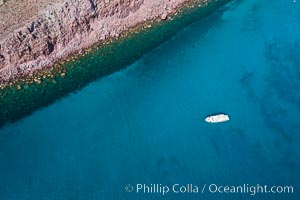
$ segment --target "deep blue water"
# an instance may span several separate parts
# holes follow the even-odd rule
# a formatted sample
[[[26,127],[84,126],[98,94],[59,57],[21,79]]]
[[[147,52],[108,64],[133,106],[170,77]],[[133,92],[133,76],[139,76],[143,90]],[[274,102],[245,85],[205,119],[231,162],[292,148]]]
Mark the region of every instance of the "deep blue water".
[[[192,25],[124,70],[90,84],[82,90],[48,107],[43,109],[16,123],[8,125],[0,130],[0,199],[36,200],[51,199],[162,199],[160,194],[147,194],[125,193],[125,184],[150,183],[159,183],[165,185],[192,183],[199,186],[214,183],[220,185],[259,184],[276,185],[294,185],[294,194],[271,194],[250,196],[249,194],[219,195],[206,192],[202,194],[169,194],[163,197],[167,199],[256,199],[298,199],[300,182],[300,122],[299,118],[300,110],[300,1],[286,0],[245,0],[231,5],[225,12],[218,12],[211,16]],[[223,111],[231,116],[230,122],[219,124],[206,124],[203,120],[206,115]]]

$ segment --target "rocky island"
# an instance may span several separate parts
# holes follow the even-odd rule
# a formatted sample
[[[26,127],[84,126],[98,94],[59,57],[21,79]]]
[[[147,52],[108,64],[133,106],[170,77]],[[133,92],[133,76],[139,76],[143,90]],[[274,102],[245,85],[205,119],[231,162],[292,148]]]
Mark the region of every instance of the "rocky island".
[[[211,13],[216,9],[230,1],[228,0],[3,0],[0,5],[0,126],[4,122],[18,119],[41,107],[49,104],[61,97],[73,91],[80,89],[90,82],[120,69],[135,61],[145,53],[163,42],[194,21]]]

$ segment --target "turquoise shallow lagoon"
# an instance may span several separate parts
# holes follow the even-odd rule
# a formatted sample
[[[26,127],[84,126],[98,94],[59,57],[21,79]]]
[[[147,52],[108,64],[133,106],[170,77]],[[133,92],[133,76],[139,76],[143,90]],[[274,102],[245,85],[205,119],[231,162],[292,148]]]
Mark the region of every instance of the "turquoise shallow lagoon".
[[[300,110],[300,2],[289,0],[247,0],[234,3],[227,7],[225,12],[220,11],[205,19],[193,24],[122,71],[96,81],[79,91],[15,123],[7,125],[0,130],[0,200],[18,199],[22,200],[111,199],[271,199],[299,199],[300,175],[300,122],[299,118]],[[202,194],[168,194],[163,197],[158,194],[145,194],[127,193],[124,189],[125,185],[138,183],[171,185],[176,183],[185,184],[191,183],[200,186],[204,184],[230,185],[253,184],[286,186],[290,185],[294,186],[294,194],[213,194],[206,191]],[[231,116],[230,122],[219,124],[206,124],[203,120],[206,115],[217,112],[225,112]]]

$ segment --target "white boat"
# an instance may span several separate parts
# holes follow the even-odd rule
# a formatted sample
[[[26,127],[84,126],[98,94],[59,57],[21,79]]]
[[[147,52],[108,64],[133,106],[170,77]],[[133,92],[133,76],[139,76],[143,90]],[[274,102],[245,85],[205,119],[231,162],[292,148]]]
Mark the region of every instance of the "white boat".
[[[225,114],[214,114],[216,115],[207,116],[205,119],[206,122],[209,123],[219,123],[229,121],[229,116]]]

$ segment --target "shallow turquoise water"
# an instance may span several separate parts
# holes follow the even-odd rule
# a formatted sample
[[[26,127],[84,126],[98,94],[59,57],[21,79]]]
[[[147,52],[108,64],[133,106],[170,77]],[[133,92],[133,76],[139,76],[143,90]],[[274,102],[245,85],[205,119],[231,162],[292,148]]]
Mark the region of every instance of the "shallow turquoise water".
[[[158,193],[145,195],[125,192],[125,184],[148,183],[160,183],[165,185],[193,183],[200,186],[204,184],[233,185],[245,184],[294,185],[294,194],[257,194],[253,199],[299,199],[300,160],[299,137],[300,122],[298,116],[300,112],[300,2],[293,3],[292,0],[248,0],[233,4],[224,13],[218,12],[206,19],[195,23],[161,46],[146,55],[127,69],[92,83],[80,91],[16,123],[8,125],[0,130],[0,199],[162,199]],[[250,194],[236,195],[219,195],[206,192],[202,194],[167,195],[162,198],[177,199],[250,199]],[[231,116],[230,122],[216,125],[207,124],[202,120],[206,115],[217,112],[225,112]]]

